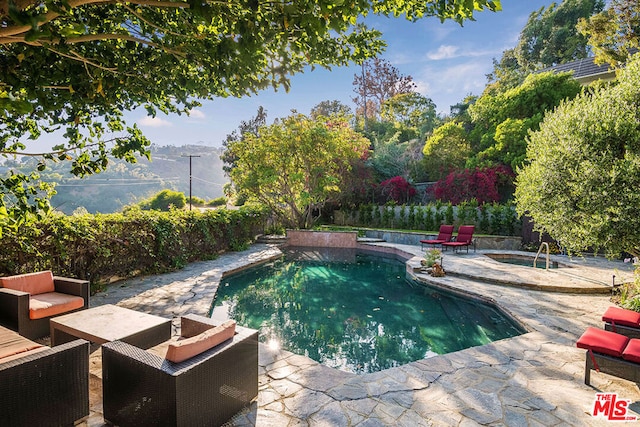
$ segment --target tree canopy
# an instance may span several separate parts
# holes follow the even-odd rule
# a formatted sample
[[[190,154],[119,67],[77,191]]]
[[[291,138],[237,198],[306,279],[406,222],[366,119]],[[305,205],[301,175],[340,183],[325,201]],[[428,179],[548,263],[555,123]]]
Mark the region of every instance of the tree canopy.
[[[467,167],[490,166],[498,164],[507,164],[514,169],[521,165],[525,158],[526,148],[525,138],[529,129],[536,130],[545,113],[551,110],[563,100],[575,97],[581,90],[580,84],[567,73],[558,73],[547,72],[529,75],[521,85],[496,95],[485,94],[469,107],[469,112],[475,127],[470,134],[470,140],[475,153],[474,158],[467,162]]]
[[[309,66],[332,67],[363,61],[380,53],[384,45],[378,31],[355,25],[359,17],[372,13],[405,17],[411,20],[431,16],[463,22],[479,10],[500,10],[500,0],[469,0],[424,1],[364,0],[356,2],[303,0],[294,2],[278,3],[249,0],[239,2],[136,0],[132,1],[74,0],[18,0],[0,2],[0,154],[7,155],[25,153],[25,139],[36,140],[44,132],[60,129],[64,136],[52,152],[35,153],[42,160],[38,168],[46,168],[46,161],[71,161],[71,173],[80,176],[100,172],[108,166],[108,153],[133,162],[138,155],[148,156],[149,142],[136,126],[126,126],[122,112],[143,106],[151,116],[158,112],[186,114],[202,99],[250,94],[268,86],[288,88],[289,77]],[[27,211],[35,213],[47,207],[47,194],[42,194],[32,183],[38,176],[14,175],[1,181],[0,218],[4,226],[19,223]]]
[[[559,3],[553,3],[549,5],[531,13],[526,24],[521,31],[515,47],[504,51],[500,60],[493,60],[494,71],[487,75],[489,84],[484,92],[495,95],[517,86],[523,82],[527,75],[535,71],[579,59],[587,57],[589,52],[588,40],[586,35],[578,29],[577,23],[602,11],[605,3],[601,0],[565,0]]]
[[[493,59],[493,71],[487,75],[488,85],[485,87],[484,94],[496,95],[517,86],[522,83],[528,74],[519,63],[517,58],[515,48],[504,50],[500,60]]]
[[[336,100],[328,101],[330,100],[321,101],[321,102],[312,108],[310,114],[312,118],[317,118],[321,116],[327,117],[336,114],[341,115],[348,116],[352,115],[351,107],[340,102],[341,101]]]
[[[399,140],[400,133],[395,132],[388,138],[377,138],[372,141],[372,152],[367,163],[373,170],[374,177],[378,183],[381,181],[397,176],[403,176],[408,177],[413,150],[411,150],[411,143]]]
[[[530,72],[539,69],[586,57],[588,53],[587,38],[577,30],[576,25],[580,19],[587,18],[593,14],[602,11],[605,3],[601,0],[564,0],[559,3],[553,3],[547,8],[543,7],[530,15],[527,23],[521,32],[515,51],[516,56],[521,67]]]
[[[619,77],[619,85],[605,86],[581,94],[571,101],[565,101],[544,119],[539,130],[531,134],[527,152],[528,164],[519,171],[515,193],[518,213],[529,215],[539,229],[547,232],[571,252],[579,252],[587,249],[606,250],[609,255],[625,252],[640,256],[640,217],[637,210],[640,202],[640,139],[638,99],[640,99],[640,56],[635,56]]]
[[[365,120],[378,117],[382,104],[386,101],[398,95],[413,92],[416,86],[411,76],[407,76],[400,74],[399,70],[388,61],[381,58],[374,58],[373,60],[365,62],[361,74],[355,74],[353,82],[354,90],[357,96],[352,99],[357,106],[357,114],[363,116]]]
[[[434,180],[442,179],[452,170],[459,169],[463,169],[466,161],[471,153],[467,132],[463,128],[462,124],[456,121],[450,121],[437,128],[427,140],[423,148],[424,160],[425,167],[429,172],[429,179]]]
[[[310,118],[301,114],[296,114],[260,128],[258,134],[246,133],[241,139],[231,142],[226,148],[236,160],[230,175],[238,193],[268,206],[287,227],[308,228],[312,226],[326,203],[338,199],[343,181],[350,169],[352,161],[365,156],[370,144],[368,140],[349,127],[347,118],[338,116]]]
[[[606,10],[594,15],[587,19],[582,19],[578,24],[578,29],[583,36],[588,36],[588,41],[592,48],[595,55],[596,62],[600,64],[607,62],[616,68],[627,61],[632,53],[640,47],[640,5],[637,1],[619,0],[612,0]]]
[[[228,176],[235,165],[235,158],[233,154],[227,147],[235,141],[242,139],[246,133],[252,133],[257,136],[260,128],[266,124],[267,112],[262,106],[259,106],[255,116],[248,120],[242,120],[237,129],[228,134],[222,144],[223,151],[220,157],[224,164],[223,169]]]
[[[394,124],[395,129],[406,131],[412,138],[424,138],[425,135],[433,131],[438,123],[438,119],[435,105],[432,100],[416,92],[409,92],[396,95],[384,101],[381,106],[380,111],[381,118]]]

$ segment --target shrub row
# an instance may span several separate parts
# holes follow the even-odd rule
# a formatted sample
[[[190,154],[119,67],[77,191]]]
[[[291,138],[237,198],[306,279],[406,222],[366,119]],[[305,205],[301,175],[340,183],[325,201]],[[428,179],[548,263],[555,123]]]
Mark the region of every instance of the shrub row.
[[[461,225],[475,225],[477,234],[505,235],[507,236],[518,235],[521,229],[521,221],[518,217],[512,205],[495,203],[478,205],[477,201],[473,200],[469,202],[462,202],[455,206],[450,203],[435,202],[424,205],[405,205],[397,206],[392,203],[382,206],[371,204],[363,204],[354,210],[343,212],[343,217],[340,225],[372,227],[379,227],[395,229],[435,231],[442,224],[451,224],[457,227]]]
[[[89,279],[94,292],[115,277],[120,278],[177,270],[193,261],[213,259],[224,251],[245,249],[263,226],[267,213],[264,209],[255,207],[243,207],[237,210],[220,209],[203,212],[197,211],[172,210],[168,212],[134,210],[114,214],[54,215],[16,233],[6,232],[0,240],[3,250],[0,254],[0,275],[11,275],[49,269],[56,275]]]

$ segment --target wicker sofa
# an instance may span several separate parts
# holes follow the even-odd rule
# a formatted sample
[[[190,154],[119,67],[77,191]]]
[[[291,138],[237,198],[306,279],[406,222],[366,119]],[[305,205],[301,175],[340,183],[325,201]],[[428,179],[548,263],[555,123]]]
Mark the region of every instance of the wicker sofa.
[[[89,281],[55,276],[49,271],[42,271],[33,273],[4,277],[0,277],[0,325],[18,332],[22,336],[33,340],[48,336],[50,332],[49,323],[50,318],[59,315],[89,308]]]
[[[105,421],[121,427],[143,425],[166,426],[215,426],[223,424],[255,398],[258,391],[258,331],[237,326],[233,337],[214,347],[181,362],[174,363],[159,355],[156,349],[144,350],[120,341],[109,342],[102,346],[103,402],[103,413]],[[183,337],[194,337],[217,325],[212,319],[194,315],[187,315],[180,318]]]
[[[0,426],[72,426],[76,421],[89,415],[89,342],[81,339],[51,348],[27,339],[4,327],[0,327]]]

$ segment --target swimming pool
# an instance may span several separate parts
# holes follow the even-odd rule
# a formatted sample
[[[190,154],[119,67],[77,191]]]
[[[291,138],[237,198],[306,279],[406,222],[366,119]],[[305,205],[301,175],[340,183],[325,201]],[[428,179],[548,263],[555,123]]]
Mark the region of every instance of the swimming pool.
[[[494,306],[407,281],[404,263],[396,259],[352,250],[286,250],[282,259],[228,276],[221,281],[214,304],[214,310],[237,320],[239,324],[260,330],[261,341],[308,357],[328,366],[355,373],[374,372],[435,355],[448,353],[525,333],[521,326]]]
[[[510,255],[502,254],[484,254],[498,262],[521,266],[534,267],[534,257],[527,257]],[[540,256],[535,264],[535,267],[538,268],[546,269],[546,259],[544,256]],[[556,261],[552,261],[548,264],[550,269],[556,269],[560,267],[559,263]]]

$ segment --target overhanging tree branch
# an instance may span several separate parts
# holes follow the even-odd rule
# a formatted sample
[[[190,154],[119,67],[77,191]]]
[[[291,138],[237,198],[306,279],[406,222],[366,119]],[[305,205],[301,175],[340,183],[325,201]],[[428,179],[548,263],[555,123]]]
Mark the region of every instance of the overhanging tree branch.
[[[180,37],[184,37],[184,34],[177,33],[170,30],[166,28],[161,27],[158,25],[146,19],[129,6],[125,4],[123,7],[142,22],[160,31],[164,34],[168,34]]]
[[[71,52],[75,55],[69,55],[51,48],[48,48],[48,50],[56,54],[66,58],[81,62],[87,65],[110,72],[116,72],[117,70],[116,68],[112,68],[104,67],[90,60],[79,55],[75,52]]]
[[[71,0],[67,2],[69,9],[73,9],[88,5],[111,4],[117,4],[125,6],[128,4],[136,4],[142,6],[149,6],[159,8],[178,8],[185,9],[190,8],[189,4],[185,2],[160,1],[146,0],[136,0],[124,2],[120,1],[104,0]],[[19,42],[25,42],[24,38],[27,33],[35,27],[32,25],[10,25],[4,28],[0,27],[0,44],[7,44]],[[51,11],[37,17],[39,21],[34,25],[39,28],[49,23],[61,16],[59,12]],[[31,2],[28,6],[37,4],[39,3]],[[5,14],[3,13],[0,18],[4,18]],[[4,8],[0,10],[4,11]]]

